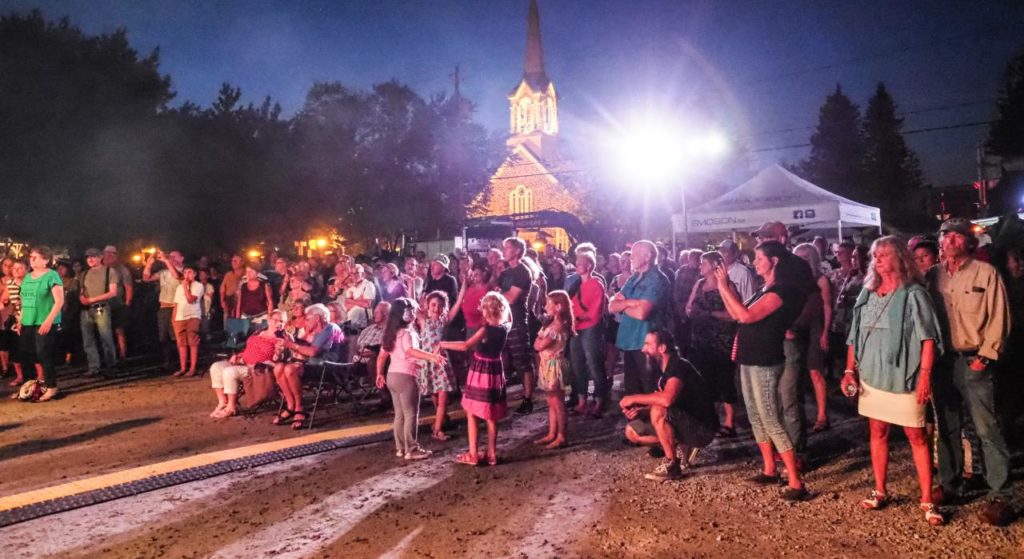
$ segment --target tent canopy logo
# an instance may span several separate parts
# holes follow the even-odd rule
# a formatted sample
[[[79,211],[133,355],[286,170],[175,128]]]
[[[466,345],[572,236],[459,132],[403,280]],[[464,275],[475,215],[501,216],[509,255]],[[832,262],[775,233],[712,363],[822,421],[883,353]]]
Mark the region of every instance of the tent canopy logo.
[[[813,209],[808,209],[804,210],[797,210],[793,211],[793,220],[810,219],[814,219],[816,216],[816,211]]]

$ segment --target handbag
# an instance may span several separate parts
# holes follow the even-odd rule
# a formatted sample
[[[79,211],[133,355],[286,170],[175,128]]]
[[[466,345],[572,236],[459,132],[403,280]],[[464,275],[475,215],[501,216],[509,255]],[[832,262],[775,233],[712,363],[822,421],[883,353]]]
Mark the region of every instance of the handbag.
[[[276,393],[276,386],[274,378],[270,368],[264,364],[257,364],[251,368],[249,375],[242,379],[244,394],[245,409],[252,409],[273,398]]]

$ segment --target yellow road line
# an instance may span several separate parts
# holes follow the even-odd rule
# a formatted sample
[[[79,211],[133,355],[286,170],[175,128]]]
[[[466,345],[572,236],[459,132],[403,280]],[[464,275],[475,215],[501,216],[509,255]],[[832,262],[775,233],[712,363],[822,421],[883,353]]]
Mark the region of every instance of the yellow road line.
[[[156,476],[230,460],[272,452],[323,441],[376,434],[389,431],[392,427],[392,423],[379,423],[315,433],[298,437],[195,455],[152,464],[88,478],[0,498],[0,511],[5,511],[50,500],[107,488]],[[420,425],[433,423],[433,417],[421,417]],[[454,418],[463,418],[465,413],[460,410],[449,414]]]

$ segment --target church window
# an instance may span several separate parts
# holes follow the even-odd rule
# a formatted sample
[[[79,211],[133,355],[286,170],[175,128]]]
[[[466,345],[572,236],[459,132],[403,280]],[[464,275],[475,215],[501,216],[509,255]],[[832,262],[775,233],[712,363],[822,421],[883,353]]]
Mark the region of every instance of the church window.
[[[513,214],[532,212],[533,208],[532,201],[532,190],[522,185],[519,185],[509,193],[509,212]]]

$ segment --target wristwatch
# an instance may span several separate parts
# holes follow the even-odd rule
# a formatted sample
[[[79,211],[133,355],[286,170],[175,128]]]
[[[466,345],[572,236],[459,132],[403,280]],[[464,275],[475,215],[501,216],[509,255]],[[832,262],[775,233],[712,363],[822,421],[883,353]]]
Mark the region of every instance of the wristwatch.
[[[991,360],[986,357],[980,356],[980,355],[976,357],[977,360],[985,366],[987,366],[990,364]]]

